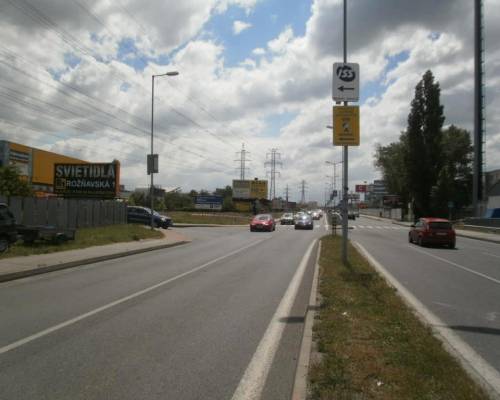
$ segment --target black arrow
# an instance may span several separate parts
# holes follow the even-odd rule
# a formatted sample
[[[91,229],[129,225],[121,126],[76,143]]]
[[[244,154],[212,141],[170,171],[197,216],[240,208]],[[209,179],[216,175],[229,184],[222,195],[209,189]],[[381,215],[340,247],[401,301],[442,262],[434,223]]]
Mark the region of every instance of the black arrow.
[[[339,90],[343,92],[344,91],[350,90],[352,91],[355,89],[353,88],[341,86],[337,88],[339,89]]]

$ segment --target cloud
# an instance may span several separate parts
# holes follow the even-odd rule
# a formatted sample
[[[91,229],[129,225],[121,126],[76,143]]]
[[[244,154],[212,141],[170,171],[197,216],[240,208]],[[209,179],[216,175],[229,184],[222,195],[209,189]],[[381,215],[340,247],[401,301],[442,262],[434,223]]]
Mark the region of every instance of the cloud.
[[[265,49],[261,48],[256,48],[252,50],[252,54],[259,56],[262,55],[266,54],[266,53]]]
[[[233,24],[233,33],[236,35],[238,35],[243,31],[248,29],[253,25],[250,23],[238,20],[235,20]]]

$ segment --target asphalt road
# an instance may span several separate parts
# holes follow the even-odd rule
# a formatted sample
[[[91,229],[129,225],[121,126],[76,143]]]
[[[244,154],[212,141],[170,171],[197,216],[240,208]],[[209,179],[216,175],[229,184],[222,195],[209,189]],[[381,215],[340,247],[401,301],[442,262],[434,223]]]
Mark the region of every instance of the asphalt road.
[[[358,242],[424,305],[440,319],[451,330],[470,346],[493,368],[500,372],[500,245],[493,243],[461,237],[457,237],[457,248],[453,250],[439,247],[421,247],[408,243],[408,228],[386,222],[362,217],[350,222],[350,238]]]
[[[181,231],[194,239],[190,244],[0,284],[0,399],[236,399],[243,389],[262,395],[263,399],[286,399],[290,397],[314,267],[316,248],[310,245],[326,231],[319,225],[314,231],[295,231],[292,226],[279,226],[274,233],[251,233],[245,228],[186,228]],[[311,256],[307,263],[302,261],[309,248]]]

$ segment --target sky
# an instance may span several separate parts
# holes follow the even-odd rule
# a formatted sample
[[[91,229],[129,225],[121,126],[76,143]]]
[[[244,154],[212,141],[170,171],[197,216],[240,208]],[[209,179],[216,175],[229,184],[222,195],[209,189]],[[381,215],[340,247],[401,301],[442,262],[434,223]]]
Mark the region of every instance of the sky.
[[[332,124],[332,64],[342,60],[342,0],[334,0],[96,0],[0,0],[0,138],[94,162],[121,161],[121,182],[129,189],[147,186],[146,154],[150,152],[152,75],[178,70],[179,75],[155,77],[154,124],[154,152],[159,154],[161,168],[154,181],[166,189],[180,187],[183,191],[222,188],[240,177],[238,154],[244,144],[248,156],[246,177],[265,179],[269,169],[264,166],[272,149],[277,149],[280,159],[275,195],[283,196],[288,185],[291,200],[300,200],[299,184],[303,179],[307,185],[306,199],[322,202],[334,171],[326,161],[340,162],[342,149],[332,145],[332,133],[325,127]],[[473,127],[473,0],[347,0],[347,61],[360,63],[360,93],[361,145],[349,148],[349,187],[382,177],[374,166],[375,147],[397,141],[401,132],[405,130],[415,87],[425,72],[430,69],[440,85],[446,126],[453,124],[470,131]],[[500,49],[495,43],[500,37],[500,0],[485,0],[485,93],[486,115],[485,170],[500,169],[500,95]],[[337,168],[337,185],[340,189],[341,168]]]

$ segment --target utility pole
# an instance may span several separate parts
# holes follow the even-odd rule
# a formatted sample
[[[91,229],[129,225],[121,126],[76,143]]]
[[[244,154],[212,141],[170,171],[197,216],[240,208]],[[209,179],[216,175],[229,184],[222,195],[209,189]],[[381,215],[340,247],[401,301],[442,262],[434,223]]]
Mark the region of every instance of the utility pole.
[[[281,155],[276,148],[272,148],[268,154],[267,152],[266,159],[270,160],[265,162],[265,167],[270,167],[270,171],[268,171],[268,176],[269,174],[271,180],[269,190],[269,199],[272,200],[276,197],[276,175],[280,176],[280,172],[276,171],[276,166],[282,167],[282,162],[280,161]]]
[[[288,183],[285,190],[285,199],[286,201],[285,210],[288,210],[289,196],[289,188]]]
[[[348,230],[348,205],[347,201],[348,183],[348,146],[344,144],[343,153],[343,196],[342,203],[343,201],[342,216],[342,262],[347,266],[348,256],[347,252]],[[346,0],[343,0],[343,62],[347,64],[347,7]],[[344,106],[348,105],[348,101],[344,101]]]
[[[484,107],[483,82],[483,25],[482,0],[474,0],[474,55],[475,53],[474,62],[475,83],[474,90],[474,155],[473,178],[473,208],[475,217],[480,217],[481,209],[481,202],[483,198],[483,187],[482,183],[483,167],[483,125],[484,119],[483,115]]]
[[[246,163],[252,160],[247,159],[246,156],[250,154],[245,148],[244,144],[243,142],[241,151],[236,153],[240,158],[233,161],[239,162],[239,166],[240,167],[236,168],[240,170],[240,180],[245,180],[245,174],[247,170],[249,170],[250,169],[246,167]]]
[[[307,189],[307,185],[305,180],[302,180],[300,185],[301,199],[301,204],[305,204],[305,196]]]

